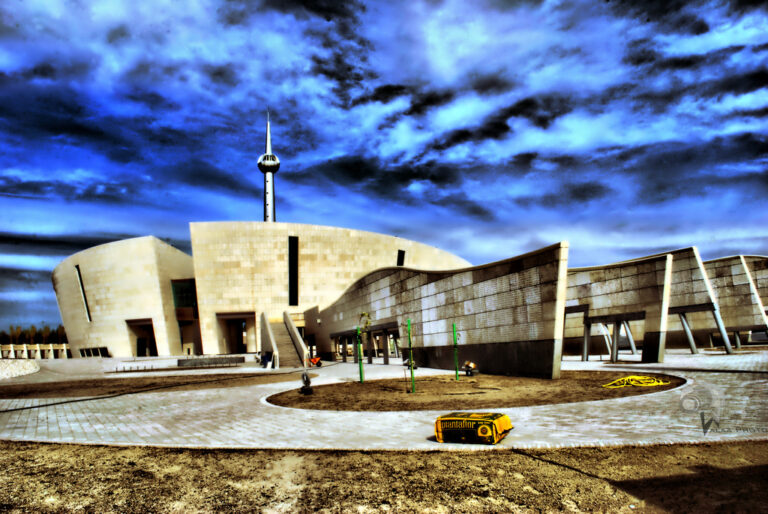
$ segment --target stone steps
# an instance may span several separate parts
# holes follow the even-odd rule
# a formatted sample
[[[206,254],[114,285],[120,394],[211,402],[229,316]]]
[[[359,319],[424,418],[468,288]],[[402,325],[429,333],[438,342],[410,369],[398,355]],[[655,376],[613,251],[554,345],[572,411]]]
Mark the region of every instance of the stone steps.
[[[275,322],[270,324],[275,340],[275,344],[278,350],[280,358],[280,367],[287,367],[298,368],[303,367],[303,363],[296,350],[287,328],[284,322]]]

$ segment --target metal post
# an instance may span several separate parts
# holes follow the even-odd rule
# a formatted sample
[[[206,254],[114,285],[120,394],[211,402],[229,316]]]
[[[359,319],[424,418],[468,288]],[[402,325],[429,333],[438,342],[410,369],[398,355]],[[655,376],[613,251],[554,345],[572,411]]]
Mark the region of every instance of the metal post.
[[[685,333],[692,352],[694,354],[698,354],[698,352],[692,332],[686,318],[685,313],[679,313],[679,317]]]
[[[637,353],[636,345],[632,334],[630,328],[629,324],[626,320],[623,323],[633,356],[634,355],[638,354]]]
[[[455,377],[456,381],[459,381],[459,375],[458,352],[458,348],[457,335],[456,324],[454,323],[452,324],[453,332],[454,354],[455,373]]]
[[[409,344],[409,362],[411,378],[411,392],[415,394],[415,384],[414,371],[413,367],[414,365],[413,358],[412,345],[411,328],[411,320],[407,319],[408,340]]]
[[[589,357],[589,346],[591,338],[591,323],[585,321],[584,328],[584,336],[582,352],[582,361],[588,361]]]
[[[606,347],[608,356],[610,356],[612,352],[611,347],[612,349],[612,342],[610,334],[607,325],[601,323],[600,326],[603,337]]]
[[[742,348],[741,347],[741,340],[740,335],[738,331],[734,331],[734,335],[735,347],[738,349]]]
[[[616,321],[614,324],[613,338],[611,348],[611,362],[616,363],[618,360],[619,341],[620,331],[620,322]]]
[[[358,356],[359,370],[360,382],[363,383],[364,381],[363,358],[362,360],[362,345],[360,327],[358,326],[356,331],[357,337],[357,352]]]
[[[719,310],[716,305],[715,308],[712,312],[717,326],[721,336],[727,353],[732,355],[733,351],[726,330],[719,312]]]
[[[375,345],[373,339],[371,332],[367,329],[365,335],[367,334],[367,352],[368,356],[367,359],[369,364],[373,364],[373,357]]]

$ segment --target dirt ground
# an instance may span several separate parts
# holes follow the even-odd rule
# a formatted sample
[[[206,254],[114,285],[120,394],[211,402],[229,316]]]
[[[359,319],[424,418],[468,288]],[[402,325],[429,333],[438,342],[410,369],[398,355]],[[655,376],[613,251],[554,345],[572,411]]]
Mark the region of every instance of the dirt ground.
[[[764,512],[768,501],[768,446],[766,442],[559,450],[513,450],[442,452],[398,452],[288,451],[271,450],[227,451],[89,446],[0,442],[0,511],[5,512],[234,512],[534,512],[544,511],[635,512]]]
[[[10,383],[0,386],[0,399],[20,398],[58,398],[104,396],[156,391],[180,391],[242,386],[289,381],[300,383],[301,371],[279,374],[273,373],[261,375],[249,374],[221,374],[154,376],[60,381],[20,383]],[[316,373],[309,376],[316,377]]]
[[[643,374],[660,378],[670,384],[664,386],[644,387],[603,388],[602,385],[631,374],[625,372],[580,371],[563,371],[559,380],[488,375],[460,376],[458,383],[453,375],[416,377],[416,393],[410,393],[410,381],[406,379],[373,380],[362,383],[355,381],[313,387],[313,394],[308,396],[302,395],[295,389],[271,396],[267,401],[280,406],[325,410],[380,411],[415,410],[456,410],[527,406],[609,399],[651,393],[677,387],[686,382],[681,377],[657,374]]]

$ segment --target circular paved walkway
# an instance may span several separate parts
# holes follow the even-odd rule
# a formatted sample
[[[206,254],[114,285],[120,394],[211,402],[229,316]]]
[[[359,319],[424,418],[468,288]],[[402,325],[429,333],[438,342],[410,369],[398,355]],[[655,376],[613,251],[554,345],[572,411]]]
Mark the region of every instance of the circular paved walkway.
[[[0,439],[92,444],[222,448],[359,449],[411,449],[434,450],[600,446],[768,439],[768,351],[749,351],[733,355],[703,353],[697,356],[670,350],[663,364],[640,364],[638,356],[622,355],[623,362],[615,364],[593,360],[585,363],[567,357],[562,369],[621,369],[633,374],[661,371],[685,377],[689,382],[677,389],[621,399],[519,408],[484,409],[508,414],[516,428],[497,446],[441,444],[432,440],[435,418],[447,411],[374,412],[314,411],[280,407],[265,402],[268,395],[300,386],[299,381],[206,390],[138,393],[106,398],[0,400]],[[312,385],[357,379],[357,364],[348,363],[321,367]],[[366,379],[402,377],[402,366],[366,365]],[[27,381],[63,379],[43,363],[43,372],[23,378]],[[419,368],[418,375],[447,373],[443,371]],[[96,377],[95,373],[78,373],[77,378]],[[231,372],[246,371],[239,367]]]

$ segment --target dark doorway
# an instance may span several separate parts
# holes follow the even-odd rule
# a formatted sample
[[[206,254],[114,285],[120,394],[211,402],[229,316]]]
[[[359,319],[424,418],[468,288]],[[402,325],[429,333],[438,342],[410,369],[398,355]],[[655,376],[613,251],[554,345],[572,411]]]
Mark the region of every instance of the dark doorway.
[[[225,335],[227,347],[227,353],[239,354],[247,352],[244,334],[246,330],[246,319],[226,319],[226,331]]]
[[[151,357],[158,356],[157,346],[151,318],[145,320],[127,320],[126,322],[136,341],[135,352],[135,357]]]

